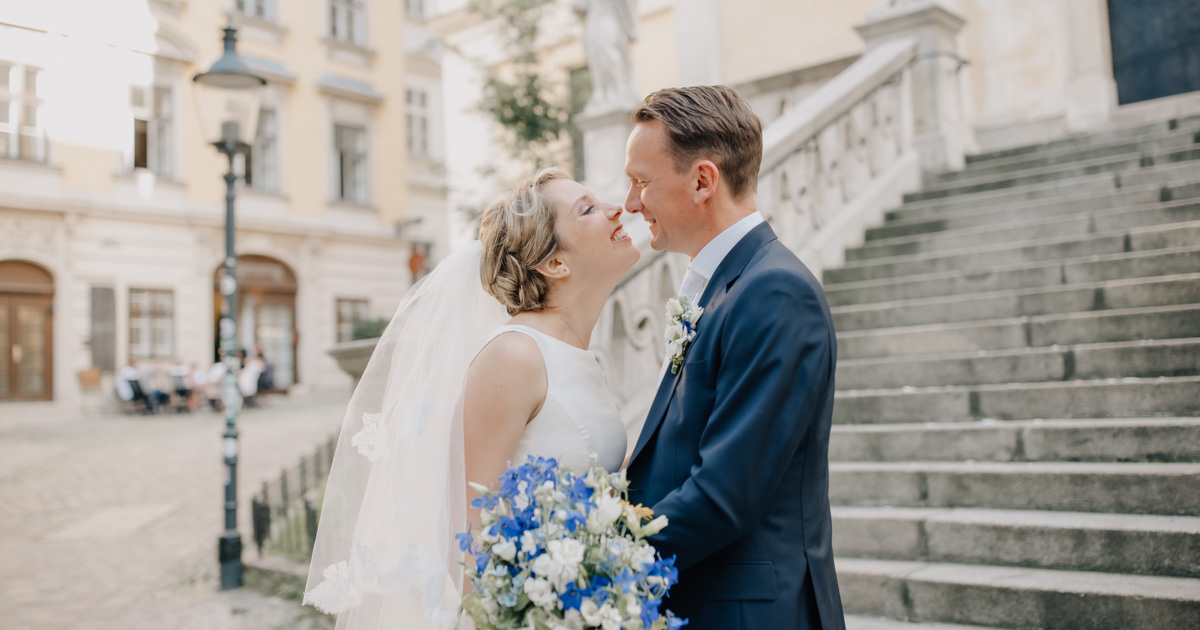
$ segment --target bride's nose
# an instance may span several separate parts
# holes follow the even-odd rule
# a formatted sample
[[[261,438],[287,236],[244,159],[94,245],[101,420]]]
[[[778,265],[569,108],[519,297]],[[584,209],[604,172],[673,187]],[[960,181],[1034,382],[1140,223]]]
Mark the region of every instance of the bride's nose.
[[[619,205],[613,204],[608,205],[608,211],[607,213],[610,220],[619,220],[620,216],[623,212],[623,208]]]

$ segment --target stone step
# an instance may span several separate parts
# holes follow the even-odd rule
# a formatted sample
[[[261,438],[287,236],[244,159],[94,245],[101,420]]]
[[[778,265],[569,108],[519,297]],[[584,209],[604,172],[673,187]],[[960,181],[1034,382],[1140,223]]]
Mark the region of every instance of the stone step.
[[[862,615],[845,615],[845,624],[846,630],[998,630],[974,625],[970,626],[958,624],[946,624],[934,622],[927,622],[923,623],[902,621],[885,617]]]
[[[1159,150],[1146,153],[1135,153],[1109,157],[1104,157],[1083,161],[1073,161],[1022,171],[986,175],[927,187],[920,191],[904,194],[903,201],[910,202],[939,199],[1050,182],[1062,182],[1099,173],[1123,173],[1162,164],[1173,164],[1200,160],[1200,148],[1193,145],[1183,148]]]
[[[982,167],[986,163],[1010,158],[1017,155],[1025,156],[1067,150],[1077,150],[1114,143],[1120,141],[1170,133],[1200,125],[1200,116],[1184,116],[1167,120],[1091,133],[1074,135],[1039,144],[1027,145],[966,156],[966,161],[969,167]]]
[[[828,302],[832,307],[990,292],[1088,283],[1112,280],[1186,274],[1200,272],[1200,244],[1194,246],[1012,265],[998,266],[988,270],[968,271],[955,270],[922,275],[832,284],[825,287]]]
[[[933,621],[1026,629],[1065,630],[1179,630],[1194,627],[1200,616],[1200,579],[941,563],[844,558],[837,560],[838,579],[845,611],[854,615],[879,615],[918,622]]]
[[[933,216],[973,209],[991,209],[999,211],[1004,206],[1035,203],[1056,198],[1115,191],[1151,185],[1168,186],[1183,186],[1196,183],[1198,179],[1196,161],[1189,161],[1185,163],[1168,163],[1156,164],[1125,172],[1105,172],[993,190],[956,194],[951,196],[905,202],[901,207],[895,210],[897,217]]]
[[[997,227],[1009,223],[1022,224],[1077,214],[1138,208],[1160,203],[1167,197],[1177,200],[1185,199],[1183,192],[1189,189],[1180,186],[1178,196],[1173,192],[1165,192],[1162,186],[1150,185],[1119,190],[1085,191],[1037,201],[1022,201],[994,206],[961,206],[930,208],[900,209],[887,212],[883,226],[868,228],[865,234],[865,246],[880,240],[908,237],[917,237],[943,231]]]
[[[878,258],[848,263],[838,268],[826,269],[823,275],[824,285],[955,271],[966,273],[1017,264],[1184,247],[1200,243],[1200,220],[1191,222],[1155,225],[1091,234],[1062,236],[1030,241],[1015,242],[1000,242],[990,245],[885,258]],[[1200,213],[1200,203],[1195,207]]]
[[[887,212],[884,226],[870,228],[866,233],[866,241],[907,236],[915,236],[940,231],[1044,220],[1054,217],[1084,213],[1129,209],[1174,200],[1180,200],[1200,195],[1188,195],[1191,190],[1186,184],[1165,188],[1161,185],[1149,185],[1094,191],[1072,191],[1063,195],[1034,201],[1021,200],[993,205],[945,204],[933,207],[905,207]]]
[[[1200,377],[1195,376],[1148,378],[1125,377],[1116,379],[950,386],[907,387],[886,389],[838,390],[832,420],[837,424],[905,423],[980,419],[1017,420],[1044,418],[1133,418],[1149,416],[1200,416]]]
[[[1087,379],[1200,375],[1200,338],[1192,338],[1025,348],[1012,350],[982,351],[971,353],[838,361],[836,378],[836,388],[846,390],[953,385],[997,384],[1011,382],[1036,382]]]
[[[1135,171],[1115,174],[1117,188],[1136,187],[1151,185],[1157,185],[1175,189],[1186,190],[1188,186],[1197,183],[1198,166],[1192,160],[1184,163],[1162,163]]]
[[[946,296],[932,298],[834,307],[832,311],[836,331],[844,333],[873,329],[956,323],[996,319],[1144,307],[1200,303],[1200,273],[1140,278],[1073,285],[1059,285],[1020,290]]]
[[[935,324],[845,332],[838,334],[838,356],[840,363],[861,359],[903,358],[914,360],[937,355],[1059,346],[1154,339],[1176,339],[1200,337],[1200,304],[1175,305],[1094,311],[943,324]]]
[[[1049,218],[1041,216],[1029,221],[1009,222],[946,230],[868,241],[865,245],[847,249],[845,255],[847,263],[852,263],[885,258],[950,251],[973,247],[987,247],[1002,244],[1102,233],[1111,231],[1200,220],[1200,199],[1185,199],[1177,201],[1098,211],[1091,210]]]
[[[1200,521],[1199,517],[959,508],[909,508],[833,506],[834,556],[987,565],[1007,565],[1054,569],[1200,578]]]
[[[1082,162],[1102,158],[1172,149],[1184,148],[1200,142],[1200,122],[1195,122],[1185,127],[1162,134],[1125,139],[1089,147],[1070,147],[1049,151],[1019,155],[982,162],[971,162],[962,170],[936,174],[928,180],[932,185],[973,180],[980,177],[1025,171],[1073,162]]]
[[[833,425],[828,455],[831,461],[922,461],[935,452],[939,459],[951,461],[991,461],[1200,462],[1200,418],[1187,418],[1086,419],[997,421],[990,419],[960,422],[938,422],[911,424],[879,424]]]
[[[858,506],[945,507],[1116,513],[1121,514],[1155,514],[1173,516],[1193,516],[1200,513],[1200,463],[997,462],[834,462],[830,463],[829,498],[832,505]]]

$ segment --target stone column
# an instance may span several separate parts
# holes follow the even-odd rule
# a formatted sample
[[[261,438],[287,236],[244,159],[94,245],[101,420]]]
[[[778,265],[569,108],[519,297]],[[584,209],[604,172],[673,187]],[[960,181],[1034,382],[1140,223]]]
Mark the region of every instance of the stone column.
[[[879,9],[868,14],[866,23],[856,27],[868,50],[897,39],[911,39],[917,43],[917,54],[912,70],[912,91],[915,143],[920,154],[923,170],[928,173],[963,169],[966,148],[974,144],[963,110],[961,58],[956,38],[966,21],[934,0],[893,1],[881,3]]]
[[[1065,90],[1067,126],[1072,131],[1088,130],[1101,125],[1109,119],[1117,103],[1117,87],[1113,76],[1111,44],[1106,2],[1102,0],[1065,0],[1063,4],[1064,18],[1067,28],[1066,32],[1070,76]]]

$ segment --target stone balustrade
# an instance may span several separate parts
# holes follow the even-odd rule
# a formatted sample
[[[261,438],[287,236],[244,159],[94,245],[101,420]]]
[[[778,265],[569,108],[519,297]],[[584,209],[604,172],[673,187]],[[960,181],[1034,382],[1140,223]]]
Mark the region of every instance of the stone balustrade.
[[[757,194],[757,205],[779,236],[819,276],[822,269],[842,262],[844,249],[861,243],[867,226],[881,222],[886,208],[898,206],[904,192],[914,190],[920,185],[921,163],[914,141],[910,74],[918,46],[911,40],[894,40],[875,47],[797,106],[764,128],[764,156]],[[661,375],[665,338],[665,301],[676,293],[688,261],[681,255],[653,251],[643,242],[643,257],[610,298],[594,334],[592,345],[600,359],[623,414],[631,440],[635,440]]]

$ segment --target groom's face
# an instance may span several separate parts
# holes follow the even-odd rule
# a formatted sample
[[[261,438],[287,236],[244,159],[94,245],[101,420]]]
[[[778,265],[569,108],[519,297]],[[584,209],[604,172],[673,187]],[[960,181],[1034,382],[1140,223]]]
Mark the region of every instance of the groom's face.
[[[652,238],[650,243],[653,249],[679,252],[694,256],[698,251],[692,251],[691,219],[694,209],[694,192],[688,172],[680,173],[670,149],[665,126],[659,120],[637,123],[627,143],[626,174],[630,181],[630,189],[625,202],[626,211],[639,214],[648,222]]]

